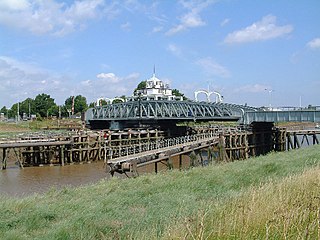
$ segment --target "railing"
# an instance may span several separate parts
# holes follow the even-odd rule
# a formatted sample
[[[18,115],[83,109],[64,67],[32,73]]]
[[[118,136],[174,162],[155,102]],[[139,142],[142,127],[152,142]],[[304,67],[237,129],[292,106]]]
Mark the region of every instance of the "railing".
[[[212,133],[204,133],[195,135],[191,135],[173,138],[165,139],[158,141],[153,141],[142,143],[136,144],[129,146],[116,146],[106,147],[107,154],[109,161],[117,161],[117,158],[124,157],[132,156],[137,154],[144,153],[151,151],[163,150],[167,148],[172,148],[177,147],[182,145],[187,146],[192,144],[201,143],[210,140],[214,139],[218,139],[220,133],[216,133],[210,132]]]

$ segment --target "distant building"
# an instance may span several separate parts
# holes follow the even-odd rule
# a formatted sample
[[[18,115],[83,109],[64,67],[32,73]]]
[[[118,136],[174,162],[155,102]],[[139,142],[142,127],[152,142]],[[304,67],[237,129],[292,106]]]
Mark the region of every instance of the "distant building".
[[[184,100],[182,96],[176,96],[172,94],[172,89],[170,89],[168,84],[166,84],[155,76],[155,73],[153,73],[152,77],[146,80],[146,87],[147,88],[136,91],[132,97],[128,99],[130,101],[139,99],[144,100],[167,100],[171,101],[173,100],[180,101]]]

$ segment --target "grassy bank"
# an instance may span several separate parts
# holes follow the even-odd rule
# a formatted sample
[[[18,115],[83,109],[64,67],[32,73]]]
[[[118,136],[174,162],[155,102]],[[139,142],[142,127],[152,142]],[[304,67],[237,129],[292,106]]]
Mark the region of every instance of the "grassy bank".
[[[147,175],[132,179],[104,181],[91,186],[73,189],[66,188],[60,191],[52,190],[44,195],[37,195],[20,199],[1,197],[0,236],[4,239],[157,239],[179,239],[183,238],[196,239],[208,238],[213,239],[261,239],[266,238],[277,239],[294,238],[298,237],[313,239],[319,238],[320,200],[320,167],[320,145],[289,152],[275,153],[245,161],[211,166],[204,168],[195,168],[188,171],[173,171],[156,175]]]
[[[81,129],[82,127],[82,123],[80,119],[45,119],[40,121],[38,120],[30,121],[8,122],[1,122],[0,120],[0,138],[10,138],[18,136],[20,134],[37,131],[54,130],[68,130],[73,128],[77,129]]]
[[[0,134],[15,133],[20,132],[24,132],[29,131],[29,127],[28,126],[25,122],[21,122],[21,124],[14,123],[10,123],[2,122],[0,120]]]

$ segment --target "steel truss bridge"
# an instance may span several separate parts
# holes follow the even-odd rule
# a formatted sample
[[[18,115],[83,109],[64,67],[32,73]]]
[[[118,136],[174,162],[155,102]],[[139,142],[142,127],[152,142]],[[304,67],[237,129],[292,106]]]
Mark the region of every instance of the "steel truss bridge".
[[[175,124],[180,121],[208,121],[212,120],[219,121],[237,121],[244,116],[245,112],[251,111],[255,111],[258,109],[252,107],[240,105],[224,103],[193,102],[191,101],[144,101],[132,101],[123,103],[111,104],[100,107],[91,108],[86,111],[86,122],[93,128],[98,128],[107,127],[116,128],[131,127],[137,123],[149,124],[156,123],[160,123],[163,125],[164,122],[168,123],[170,122]]]

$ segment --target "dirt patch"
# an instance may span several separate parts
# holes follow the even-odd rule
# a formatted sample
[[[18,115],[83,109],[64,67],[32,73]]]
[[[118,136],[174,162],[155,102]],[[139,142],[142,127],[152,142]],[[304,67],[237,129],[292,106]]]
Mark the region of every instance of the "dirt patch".
[[[29,129],[23,126],[21,126],[15,123],[0,123],[0,133],[12,133],[25,132],[30,131]]]

